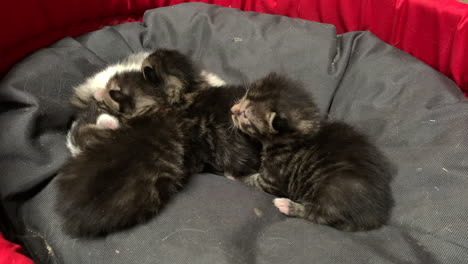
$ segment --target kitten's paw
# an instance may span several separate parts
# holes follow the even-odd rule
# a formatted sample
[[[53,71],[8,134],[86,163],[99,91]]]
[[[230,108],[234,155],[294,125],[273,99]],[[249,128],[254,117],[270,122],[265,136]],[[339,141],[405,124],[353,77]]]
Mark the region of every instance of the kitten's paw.
[[[93,98],[97,101],[102,101],[104,97],[105,92],[105,88],[101,88],[97,90],[96,90],[93,96],[95,97]]]
[[[119,128],[119,122],[117,118],[108,114],[101,114],[97,119],[96,124],[99,128],[106,129],[110,129],[114,130],[118,128]]]
[[[289,215],[289,211],[290,205],[292,202],[290,199],[284,198],[276,198],[273,200],[274,206],[278,208],[280,212],[286,215]]]
[[[216,75],[215,74],[204,71],[202,71],[201,74],[205,79],[208,83],[210,85],[216,87],[224,86],[226,83],[221,78]]]
[[[231,180],[235,180],[234,181],[236,180],[234,176],[231,175],[233,174],[227,173],[225,171],[224,175],[225,177]]]

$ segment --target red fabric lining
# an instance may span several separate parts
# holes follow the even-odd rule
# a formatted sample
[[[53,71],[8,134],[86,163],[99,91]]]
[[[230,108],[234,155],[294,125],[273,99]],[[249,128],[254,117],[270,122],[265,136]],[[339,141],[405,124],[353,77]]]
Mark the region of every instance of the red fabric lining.
[[[0,264],[33,264],[32,260],[31,260],[23,255],[22,254],[22,250],[20,246],[16,244],[14,244],[4,239],[1,233],[0,234]]]
[[[338,33],[356,30],[369,30],[385,41],[411,54],[435,68],[451,78],[468,94],[468,24],[468,5],[452,0],[357,0],[353,1],[339,0],[227,0],[112,0],[25,0],[5,2],[0,12],[0,24],[3,25],[0,44],[0,73],[4,73],[17,61],[33,51],[46,46],[66,36],[77,36],[104,26],[140,20],[144,10],[186,2],[198,2],[213,3],[227,7],[239,8],[246,11],[254,11],[282,15],[333,24],[337,27]]]

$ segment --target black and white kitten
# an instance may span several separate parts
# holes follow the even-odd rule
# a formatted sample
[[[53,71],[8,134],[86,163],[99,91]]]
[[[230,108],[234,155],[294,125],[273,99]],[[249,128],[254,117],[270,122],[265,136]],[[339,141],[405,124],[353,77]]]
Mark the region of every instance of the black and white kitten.
[[[90,114],[89,107],[93,107],[93,103],[99,102],[98,106],[103,107],[105,101],[110,108],[115,112],[117,105],[110,97],[109,91],[119,89],[115,86],[116,75],[118,80],[125,82],[124,87],[132,82],[132,78],[124,80],[130,74],[141,71],[143,61],[152,53],[146,52],[139,52],[129,56],[122,61],[111,65],[99,72],[88,78],[81,84],[74,88],[74,93],[70,101],[72,106],[83,119],[83,114]],[[197,78],[202,80],[210,86],[214,87],[226,85],[224,81],[214,74],[202,70]],[[80,152],[80,148],[74,142],[72,128],[67,138],[67,147],[73,156]],[[145,102],[145,98],[141,98],[140,102],[136,102],[134,113],[135,114],[146,105],[147,107],[149,102]],[[158,96],[152,96],[158,101],[150,103],[154,106],[161,105],[160,100],[164,97]],[[132,90],[128,89],[126,91],[130,93],[126,98],[136,98],[137,94],[131,94]],[[114,85],[108,85],[113,78]],[[145,90],[150,93],[158,92],[156,90],[152,91]],[[105,107],[101,112],[108,112]],[[76,127],[76,120],[71,127]],[[139,85],[136,82],[133,86]],[[141,87],[139,89],[145,89]]]
[[[152,53],[148,52],[139,52],[130,55],[120,62],[110,65],[103,70],[86,79],[84,82],[74,88],[74,93],[71,99],[72,105],[80,109],[86,109],[90,101],[94,101],[96,93],[100,90],[102,91],[107,85],[110,79],[117,74],[129,72],[141,71],[143,61]],[[224,81],[214,74],[206,71],[201,71],[199,77],[209,84],[211,86],[221,86],[225,84]]]
[[[74,88],[74,93],[71,99],[72,105],[80,109],[86,110],[90,101],[94,100],[94,96],[97,91],[101,89],[105,88],[109,80],[116,74],[124,72],[135,71],[140,71],[143,60],[149,56],[150,52],[138,52],[130,55],[126,58],[118,63],[112,64],[107,67],[103,70],[98,72],[92,76],[88,78],[82,83]]]
[[[138,114],[126,115],[127,107],[134,108],[133,102],[128,105],[121,104],[119,110],[123,112],[114,112],[112,108],[107,108],[98,101],[89,101],[87,110],[80,112],[76,121],[69,134],[69,142],[79,150],[65,164],[57,178],[57,189],[56,210],[62,217],[64,231],[72,237],[89,237],[105,235],[143,222],[155,215],[175,192],[181,188],[188,175],[194,172],[184,170],[185,146],[185,137],[180,123],[172,113],[149,105],[138,95],[140,102]],[[127,89],[129,85],[138,85],[142,90],[146,85],[141,72],[124,72],[112,77],[108,85],[113,89],[119,89],[119,93],[125,93],[135,89]],[[155,99],[151,99],[152,105],[157,105]]]
[[[302,86],[283,76],[273,73],[252,84],[240,101],[231,108],[233,123],[243,132],[260,140],[263,146],[262,155],[262,163],[260,173],[240,179],[241,181],[279,197],[285,197],[275,199],[274,204],[283,214],[303,218],[319,224],[328,225],[341,230],[354,231],[375,229],[385,224],[389,217],[393,202],[390,184],[392,173],[390,165],[381,152],[362,134],[349,125],[336,121],[326,121],[321,118],[319,111],[312,99]]]

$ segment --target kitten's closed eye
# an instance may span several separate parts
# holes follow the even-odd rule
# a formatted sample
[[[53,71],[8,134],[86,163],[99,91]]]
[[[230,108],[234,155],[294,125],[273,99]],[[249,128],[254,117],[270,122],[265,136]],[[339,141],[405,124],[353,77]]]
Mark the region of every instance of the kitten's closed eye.
[[[286,132],[289,128],[287,119],[280,116],[274,112],[273,112],[270,117],[270,125],[273,130],[277,133]]]
[[[112,100],[118,104],[118,111],[122,113],[131,113],[134,109],[134,103],[132,97],[123,93],[121,90],[109,90],[109,95]]]
[[[157,85],[161,83],[162,81],[156,74],[153,68],[149,66],[145,66],[143,70],[143,75],[145,79],[145,80],[149,81],[155,85]]]
[[[117,90],[110,90],[109,93],[109,97],[110,95],[111,99],[118,103],[122,102],[126,97],[121,91]]]

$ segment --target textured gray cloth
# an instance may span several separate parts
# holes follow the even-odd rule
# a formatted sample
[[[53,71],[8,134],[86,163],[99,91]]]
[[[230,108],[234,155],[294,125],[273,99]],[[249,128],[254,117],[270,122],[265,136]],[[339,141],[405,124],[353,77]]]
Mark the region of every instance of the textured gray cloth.
[[[48,48],[37,51],[14,67],[0,83],[0,192],[9,216],[21,238],[38,263],[169,263],[174,264],[191,263],[263,263],[468,263],[468,105],[456,85],[441,74],[407,54],[384,43],[368,32],[354,32],[337,36],[332,26],[284,17],[245,12],[203,4],[184,4],[146,12],[143,23],[131,23],[101,29],[78,38],[66,38]],[[67,105],[73,87],[94,73],[134,52],[154,49],[160,47],[175,48],[189,54],[206,69],[219,75],[230,84],[253,80],[273,70],[282,71],[303,82],[309,87],[322,111],[331,118],[346,120],[370,136],[394,162],[398,173],[392,185],[396,202],[390,225],[371,232],[348,233],[281,215],[271,203],[273,197],[219,176],[207,174],[195,175],[183,191],[174,198],[161,214],[148,223],[98,240],[70,239],[61,232],[59,219],[53,210],[55,188],[54,176],[69,155],[65,147],[65,134],[73,113]]]

